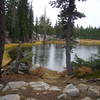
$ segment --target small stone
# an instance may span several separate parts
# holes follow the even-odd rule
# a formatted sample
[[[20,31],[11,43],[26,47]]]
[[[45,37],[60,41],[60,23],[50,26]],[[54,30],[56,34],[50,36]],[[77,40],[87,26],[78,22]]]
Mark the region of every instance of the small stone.
[[[8,95],[0,97],[0,100],[20,100],[20,96],[17,94],[11,94],[9,95]]]
[[[36,93],[36,95],[39,95],[39,93]]]
[[[27,98],[24,100],[35,100],[37,99],[31,98]]]
[[[89,97],[84,97],[86,98],[80,99],[83,100],[93,100]]]
[[[0,84],[0,90],[2,90],[3,86],[4,85]]]
[[[62,90],[58,87],[56,86],[52,86],[48,89],[51,91],[60,91]]]
[[[60,95],[56,98],[59,99],[66,99],[67,98],[67,94],[64,93]]]
[[[41,94],[45,94],[43,95],[48,94],[48,92],[44,92]]]

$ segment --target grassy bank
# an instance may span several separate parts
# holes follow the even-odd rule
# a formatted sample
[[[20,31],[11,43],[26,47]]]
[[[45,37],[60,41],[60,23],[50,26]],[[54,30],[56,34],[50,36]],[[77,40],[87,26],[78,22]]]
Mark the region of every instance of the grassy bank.
[[[19,44],[17,43],[12,43],[10,44],[5,44],[5,51],[3,59],[3,65],[2,63],[3,67],[5,65],[11,60],[7,52],[7,50],[8,50],[17,46]],[[93,40],[85,39],[81,39],[79,43],[81,45],[100,45],[100,40]],[[26,47],[31,47],[33,45],[37,46],[42,44],[44,42],[40,41],[36,41],[32,43],[23,43],[22,46],[28,48]],[[51,41],[47,41],[44,43],[49,44],[63,44],[66,42],[62,40],[49,40]]]
[[[95,40],[85,39],[81,39],[80,41],[80,45],[100,45],[100,40]]]

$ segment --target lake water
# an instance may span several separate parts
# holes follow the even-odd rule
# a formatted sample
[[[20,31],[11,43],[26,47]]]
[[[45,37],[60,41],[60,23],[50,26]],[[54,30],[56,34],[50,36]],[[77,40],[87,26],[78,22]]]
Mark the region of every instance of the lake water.
[[[65,61],[66,60],[65,53],[65,48],[62,47],[65,45],[51,44],[47,44],[44,46],[45,45],[35,46],[32,47],[32,51],[34,55],[32,58],[32,61],[33,65],[38,65],[38,66],[40,65],[52,70],[61,71],[63,71],[66,66]],[[77,54],[77,56],[85,60],[89,60],[94,54],[100,54],[100,46],[76,46],[76,48],[74,48],[72,53],[71,54],[71,61],[75,60],[74,59],[76,54]]]

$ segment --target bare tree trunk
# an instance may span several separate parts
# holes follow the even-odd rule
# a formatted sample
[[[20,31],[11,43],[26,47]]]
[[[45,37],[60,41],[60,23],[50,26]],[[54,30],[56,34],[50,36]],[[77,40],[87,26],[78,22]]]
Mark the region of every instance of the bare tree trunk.
[[[4,5],[4,0],[0,0],[0,77],[2,77],[2,74],[1,69],[3,56],[4,51],[5,37],[5,26],[4,19],[5,13],[4,8],[5,10]]]
[[[68,71],[68,75],[72,75],[73,74],[73,70],[71,64],[71,49],[69,45],[66,45],[66,66]]]
[[[73,70],[71,64],[71,52],[72,48],[71,45],[72,47],[71,41],[72,43],[71,37],[72,39],[73,29],[72,20],[72,16],[69,16],[68,21],[67,27],[66,38],[66,66],[68,71],[68,75],[72,75],[73,74]]]

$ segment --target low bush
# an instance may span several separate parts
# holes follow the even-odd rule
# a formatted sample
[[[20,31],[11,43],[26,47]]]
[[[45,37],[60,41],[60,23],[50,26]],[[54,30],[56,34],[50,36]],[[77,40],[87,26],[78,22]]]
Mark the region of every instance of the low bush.
[[[86,61],[81,58],[79,58],[76,54],[75,59],[76,60],[72,62],[72,66],[74,66],[74,68],[78,68],[82,66],[85,66],[90,67],[91,65],[91,69],[96,70],[100,70],[100,56],[95,55],[91,58],[90,59],[89,61]]]
[[[75,75],[78,77],[82,77],[92,74],[92,69],[91,68],[86,66],[81,66],[83,67],[79,67],[79,68],[75,70]]]

